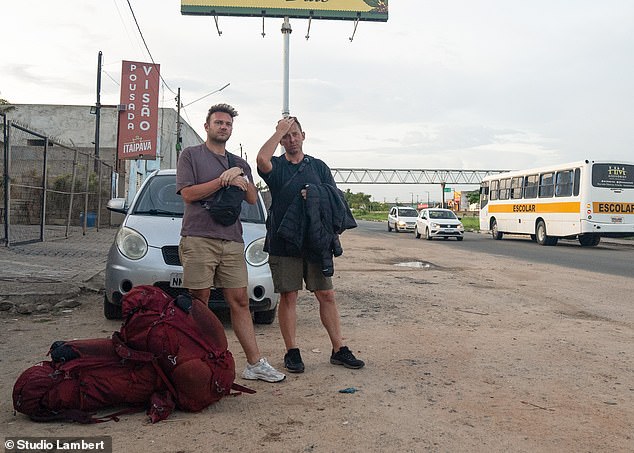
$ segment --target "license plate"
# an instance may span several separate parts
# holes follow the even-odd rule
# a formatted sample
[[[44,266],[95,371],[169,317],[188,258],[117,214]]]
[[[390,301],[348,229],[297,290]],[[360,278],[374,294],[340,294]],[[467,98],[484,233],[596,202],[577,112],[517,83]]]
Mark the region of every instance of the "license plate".
[[[622,223],[623,221],[623,217],[612,217],[611,219],[612,223]]]
[[[183,283],[183,274],[181,273],[171,273],[170,276],[170,287],[179,288],[181,288]]]

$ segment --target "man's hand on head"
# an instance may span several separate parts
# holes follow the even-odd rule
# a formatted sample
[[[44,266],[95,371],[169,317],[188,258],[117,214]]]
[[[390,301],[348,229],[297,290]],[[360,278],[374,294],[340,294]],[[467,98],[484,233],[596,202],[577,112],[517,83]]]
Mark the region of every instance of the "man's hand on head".
[[[287,117],[289,118],[284,118],[278,121],[276,128],[276,132],[280,133],[282,136],[286,135],[292,126],[295,122],[295,119],[291,117]]]

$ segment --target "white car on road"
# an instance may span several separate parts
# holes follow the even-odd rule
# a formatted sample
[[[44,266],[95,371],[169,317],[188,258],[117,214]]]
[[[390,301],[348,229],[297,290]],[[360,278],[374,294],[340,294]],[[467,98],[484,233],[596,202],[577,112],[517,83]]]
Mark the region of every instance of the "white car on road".
[[[392,231],[393,229],[397,232],[402,231],[414,231],[418,214],[418,212],[413,208],[400,206],[396,206],[391,208],[388,214],[388,231]]]
[[[442,237],[446,239],[454,236],[458,241],[462,241],[464,237],[464,228],[460,220],[453,211],[448,209],[436,208],[422,209],[416,221],[415,230],[415,237],[419,239],[422,235],[428,240],[438,237]]]

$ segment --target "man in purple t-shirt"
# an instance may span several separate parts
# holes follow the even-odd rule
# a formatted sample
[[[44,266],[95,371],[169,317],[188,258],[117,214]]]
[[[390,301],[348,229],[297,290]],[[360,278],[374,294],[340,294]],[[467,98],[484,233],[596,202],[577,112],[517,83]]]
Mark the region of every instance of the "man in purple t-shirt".
[[[256,341],[249,305],[247,290],[248,277],[245,259],[241,223],[239,219],[233,224],[226,226],[216,222],[202,205],[202,201],[213,203],[213,196],[219,190],[230,185],[236,186],[245,191],[245,200],[252,205],[257,201],[257,192],[248,163],[238,156],[234,156],[236,166],[230,167],[225,144],[232,134],[233,118],[238,114],[234,108],[226,104],[218,104],[210,108],[204,125],[207,135],[205,143],[187,148],[180,155],[177,167],[177,191],[186,203],[182,224],[179,254],[183,267],[184,285],[192,295],[206,303],[209,299],[212,286],[223,289],[223,293],[230,310],[232,327],[245,353],[248,363],[241,376],[246,379],[258,379],[270,382],[280,382],[286,377],[274,368],[260,354]]]

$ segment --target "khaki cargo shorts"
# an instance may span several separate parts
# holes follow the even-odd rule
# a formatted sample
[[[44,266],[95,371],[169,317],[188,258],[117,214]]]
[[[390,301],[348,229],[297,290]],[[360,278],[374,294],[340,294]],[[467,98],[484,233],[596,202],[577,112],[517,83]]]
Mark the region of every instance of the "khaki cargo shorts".
[[[244,243],[226,240],[188,236],[181,238],[179,246],[179,255],[183,268],[183,286],[189,289],[204,289],[212,287],[219,288],[238,288],[247,287],[248,277],[244,253]]]
[[[291,257],[275,256],[269,255],[269,266],[271,270],[275,293],[281,293],[297,291],[303,289],[303,282],[305,282],[307,290],[312,291],[330,290],[334,288],[331,277],[324,276],[319,265],[308,261],[300,257]]]

